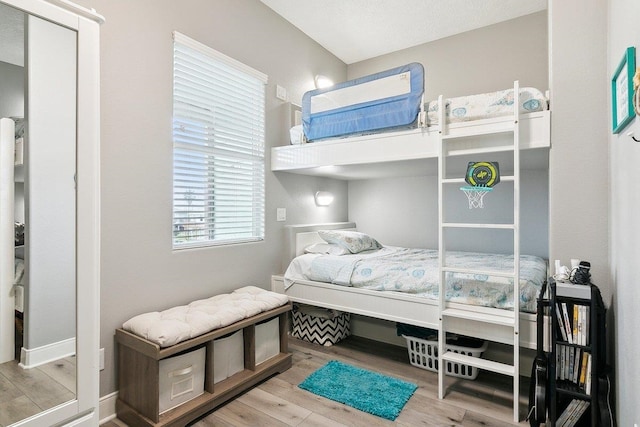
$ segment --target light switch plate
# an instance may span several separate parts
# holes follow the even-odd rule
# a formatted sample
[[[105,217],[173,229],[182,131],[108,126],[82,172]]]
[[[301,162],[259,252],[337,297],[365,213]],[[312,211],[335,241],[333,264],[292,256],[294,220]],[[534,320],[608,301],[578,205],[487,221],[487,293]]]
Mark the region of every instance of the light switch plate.
[[[277,221],[286,221],[286,208],[277,208]]]
[[[277,98],[283,101],[287,101],[287,90],[283,87],[279,85],[276,85],[276,98]]]

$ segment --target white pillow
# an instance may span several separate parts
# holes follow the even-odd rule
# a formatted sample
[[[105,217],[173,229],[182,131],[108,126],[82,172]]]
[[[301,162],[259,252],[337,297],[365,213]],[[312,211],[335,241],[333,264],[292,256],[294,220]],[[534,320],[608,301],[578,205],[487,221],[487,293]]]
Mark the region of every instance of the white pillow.
[[[324,243],[317,243],[308,246],[304,248],[305,253],[326,254],[338,256],[348,254],[351,252],[339,246],[334,244]]]
[[[354,231],[340,230],[322,230],[318,232],[319,236],[328,243],[335,244],[345,249],[354,254],[365,251],[382,248],[382,245],[374,239],[366,234]]]

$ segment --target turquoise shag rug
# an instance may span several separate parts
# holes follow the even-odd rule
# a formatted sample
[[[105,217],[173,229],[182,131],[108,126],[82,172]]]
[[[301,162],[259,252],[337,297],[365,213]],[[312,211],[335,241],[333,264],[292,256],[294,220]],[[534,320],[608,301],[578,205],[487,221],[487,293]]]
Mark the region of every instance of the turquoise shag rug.
[[[394,378],[339,362],[340,361],[332,360],[314,372],[302,382],[299,387],[310,392],[347,405],[368,413],[390,420],[395,420],[409,399],[417,389],[417,385]]]

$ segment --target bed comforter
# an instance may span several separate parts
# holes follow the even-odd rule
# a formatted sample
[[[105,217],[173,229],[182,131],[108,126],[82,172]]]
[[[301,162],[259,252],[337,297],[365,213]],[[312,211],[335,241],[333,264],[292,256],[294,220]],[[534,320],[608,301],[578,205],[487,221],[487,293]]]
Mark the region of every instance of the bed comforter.
[[[285,287],[291,286],[296,280],[308,280],[379,291],[388,291],[408,293],[434,300],[438,298],[439,280],[438,251],[434,250],[393,247],[387,246],[379,250],[340,256],[312,254],[305,254],[294,259],[285,273]],[[452,302],[513,310],[513,280],[506,277],[457,273],[446,273],[446,300]],[[545,260],[537,256],[520,255],[520,311],[535,313],[537,296],[547,276],[547,264]],[[513,270],[513,255],[476,253],[472,252],[447,252],[447,266],[452,267],[491,271],[509,272]]]

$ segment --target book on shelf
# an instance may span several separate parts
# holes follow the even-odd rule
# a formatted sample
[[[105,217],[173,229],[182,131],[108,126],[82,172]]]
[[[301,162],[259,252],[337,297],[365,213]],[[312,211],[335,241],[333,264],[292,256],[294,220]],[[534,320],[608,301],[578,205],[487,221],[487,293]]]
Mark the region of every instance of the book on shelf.
[[[557,418],[556,423],[556,427],[560,427],[561,426],[566,422],[569,416],[575,409],[579,403],[580,403],[578,399],[573,399],[564,410],[561,415]]]
[[[564,370],[565,363],[564,362],[566,351],[566,347],[564,346],[560,346],[560,352],[559,362],[557,365],[557,370],[559,373],[559,377],[560,381],[565,379]]]
[[[585,394],[590,395],[591,395],[591,387],[592,377],[591,373],[592,369],[592,356],[593,355],[589,354],[587,364],[586,376],[585,381]]]
[[[572,381],[576,384],[578,384],[580,367],[581,365],[581,349],[575,347],[574,352],[575,350],[574,365]]]
[[[556,344],[556,367],[555,371],[556,377],[557,380],[561,379],[561,373],[562,369],[561,368],[562,352],[562,348],[563,346],[559,344]]]
[[[585,388],[585,384],[587,368],[588,360],[590,354],[585,351],[582,354],[581,366],[579,382],[579,387],[584,390]]]
[[[584,332],[583,328],[584,316],[584,306],[580,305],[573,306],[575,311],[577,308],[577,344],[582,345],[584,345]]]
[[[579,307],[583,308],[582,309],[582,345],[589,345],[590,340],[589,339],[589,313],[592,308],[587,305],[583,305]]]
[[[573,344],[571,325],[569,319],[568,311],[567,310],[567,306],[565,302],[562,302],[561,305],[562,306],[563,318],[567,336],[567,339],[570,344]]]
[[[563,317],[558,303],[555,304],[556,315],[561,334],[563,341],[568,341],[567,335],[563,320]]]
[[[585,345],[590,345],[590,335],[589,331],[590,325],[590,306],[585,306]]]
[[[573,305],[573,321],[572,325],[573,341],[574,344],[580,344],[579,341],[579,305]]]
[[[575,356],[575,350],[577,350],[573,347],[569,347],[568,349],[569,353],[569,357],[568,364],[569,362],[568,370],[568,374],[567,378],[569,381],[573,381],[574,376]]]
[[[568,427],[572,427],[576,425],[582,416],[590,405],[590,402],[582,400],[578,402],[578,403],[568,415],[566,420],[562,424],[556,423],[557,426]]]

